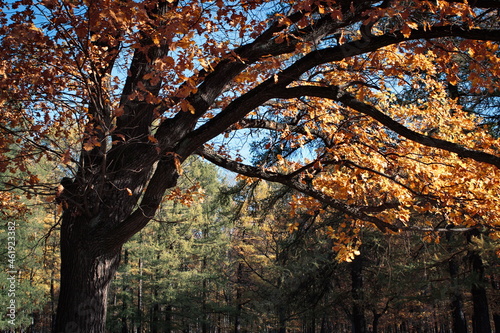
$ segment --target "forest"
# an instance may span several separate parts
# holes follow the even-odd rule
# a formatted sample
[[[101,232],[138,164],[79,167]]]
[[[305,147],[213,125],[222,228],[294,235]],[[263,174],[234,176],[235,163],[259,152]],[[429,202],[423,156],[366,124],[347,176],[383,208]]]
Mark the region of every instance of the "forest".
[[[164,202],[155,220],[124,246],[121,265],[111,287],[108,304],[107,332],[302,332],[306,333],[341,332],[498,332],[500,321],[500,287],[498,241],[472,231],[424,232],[411,231],[398,234],[385,234],[373,229],[355,231],[345,225],[344,217],[338,214],[311,213],[301,207],[295,213],[290,206],[293,194],[288,188],[259,181],[229,182],[215,166],[194,157],[188,163],[178,187],[186,190],[196,183],[196,193],[190,195],[187,203],[177,198]],[[51,332],[57,299],[60,257],[58,249],[57,205],[32,199],[26,202],[23,211],[12,211],[2,221],[15,221],[19,226],[18,263],[19,279],[15,328],[8,324],[9,317],[2,319],[1,332]],[[332,232],[356,234],[357,251],[344,257],[346,244],[338,244]],[[46,164],[36,172],[49,178],[53,177],[53,166]],[[8,304],[7,292],[0,295],[3,304]]]
[[[324,0],[185,0],[0,0],[0,263],[1,332],[52,333],[285,333],[289,332],[322,333],[500,333],[500,0]]]

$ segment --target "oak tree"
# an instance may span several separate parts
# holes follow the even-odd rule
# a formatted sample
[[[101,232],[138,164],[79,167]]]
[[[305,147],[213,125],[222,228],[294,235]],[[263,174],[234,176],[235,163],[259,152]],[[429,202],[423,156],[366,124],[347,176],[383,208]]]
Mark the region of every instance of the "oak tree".
[[[411,213],[429,214],[429,229],[440,215],[451,225],[490,228],[492,237],[498,237],[498,186],[500,159],[498,140],[491,136],[481,120],[462,106],[460,96],[480,96],[494,102],[499,90],[499,0],[452,1],[331,0],[284,1],[74,0],[0,1],[0,101],[1,109],[0,172],[16,168],[24,170],[44,156],[59,162],[69,175],[62,180],[56,197],[62,210],[61,233],[61,283],[55,332],[104,332],[109,284],[117,268],[122,245],[153,219],[166,190],[175,186],[184,161],[195,153],[218,165],[241,174],[287,185],[303,194],[295,196],[293,204],[320,211],[325,205],[342,213],[355,231],[372,224],[385,232],[413,228]],[[266,139],[260,148],[268,153],[256,164],[249,163],[238,146],[255,138]],[[12,188],[32,190],[41,188],[35,173],[6,183]],[[348,247],[344,257],[351,258],[356,249]],[[11,146],[19,147],[14,155],[9,152]]]

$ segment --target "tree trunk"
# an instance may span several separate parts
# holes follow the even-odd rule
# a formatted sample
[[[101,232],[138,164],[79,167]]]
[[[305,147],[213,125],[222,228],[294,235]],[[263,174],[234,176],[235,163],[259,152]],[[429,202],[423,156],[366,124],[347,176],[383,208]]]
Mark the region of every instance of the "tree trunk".
[[[236,307],[235,316],[233,329],[233,333],[240,333],[241,328],[240,315],[241,317],[242,307],[242,297],[243,275],[243,265],[240,261],[237,266],[236,279],[236,301],[235,299]]]
[[[64,213],[61,231],[61,276],[60,293],[55,325],[55,333],[98,333],[105,332],[106,306],[109,287],[118,265],[120,256],[120,248],[108,253],[102,251],[98,245],[99,241],[96,237],[86,237],[78,225],[82,221],[68,213]]]
[[[473,305],[473,315],[472,319],[473,333],[491,333],[491,326],[489,314],[489,309],[485,286],[486,282],[484,276],[484,266],[480,255],[478,251],[472,249],[468,253],[468,257],[472,266],[472,278],[473,278],[471,290]],[[480,231],[476,229],[466,234],[468,243],[474,243],[473,238],[480,237]]]
[[[165,321],[164,332],[167,333],[171,333],[172,331],[173,323],[172,312],[173,308],[172,305],[167,305],[165,309]]]
[[[463,307],[463,303],[462,294],[459,288],[459,284],[458,280],[459,276],[459,270],[460,266],[454,255],[448,262],[448,268],[451,280],[452,285],[451,296],[451,305],[453,325],[453,331],[456,333],[468,333],[467,323]],[[452,232],[447,232],[446,237],[450,252],[453,248],[453,244],[451,244],[452,238]],[[449,226],[450,228],[453,226]]]
[[[143,299],[142,301],[143,295],[143,284],[142,275],[143,263],[142,258],[139,258],[138,264],[139,272],[139,281],[137,295],[138,300],[137,301],[137,317],[138,315],[137,324],[137,331],[138,333],[142,333],[143,329],[142,323],[143,319],[143,313],[142,309],[143,305]]]
[[[129,333],[127,321],[126,311],[128,307],[127,300],[125,296],[125,292],[127,292],[129,288],[128,283],[128,279],[126,280],[124,279],[122,290],[123,294],[124,294],[122,302],[122,306],[121,329],[121,333]],[[128,251],[129,250],[125,249],[123,257],[124,262],[124,266],[128,264]]]
[[[153,333],[159,333],[159,329],[161,326],[159,314],[160,314],[160,305],[157,300],[158,298],[158,287],[157,285],[153,286],[154,303],[151,308],[150,313],[151,311],[151,319],[150,332]]]
[[[152,177],[149,178],[150,168],[144,167],[133,178],[126,172],[115,172],[116,179],[101,185],[98,178],[91,186],[84,176],[79,176],[72,182],[68,183],[60,197],[63,209],[60,238],[61,260],[61,286],[54,333],[105,333],[105,327],[108,290],[119,264],[121,248],[126,241],[145,226],[154,215],[161,201],[166,189],[175,186],[178,177],[173,160],[167,159],[159,162]],[[133,150],[136,157],[132,161],[145,160],[147,156],[138,149]],[[150,183],[144,192],[144,184],[150,179]],[[133,171],[135,167],[130,161],[129,166]],[[139,197],[141,201],[137,208]]]
[[[473,267],[474,279],[471,290],[473,303],[473,333],[491,333],[491,327],[489,315],[489,309],[486,291],[484,285],[484,267],[480,255],[475,251],[471,251],[470,258]]]
[[[285,306],[281,304],[279,304],[277,309],[278,317],[278,330],[275,332],[280,333],[286,333],[287,329],[286,330],[287,322],[286,317]]]
[[[381,317],[382,317],[382,314],[378,313],[374,311],[373,314],[373,320],[372,329],[372,333],[378,333],[379,322]]]
[[[351,291],[353,299],[352,318],[352,333],[366,333],[366,320],[364,312],[363,287],[363,278],[362,274],[363,264],[363,260],[362,255],[357,255],[351,263],[351,269],[352,291]]]
[[[493,316],[494,323],[495,327],[495,332],[500,333],[500,314],[496,313]]]

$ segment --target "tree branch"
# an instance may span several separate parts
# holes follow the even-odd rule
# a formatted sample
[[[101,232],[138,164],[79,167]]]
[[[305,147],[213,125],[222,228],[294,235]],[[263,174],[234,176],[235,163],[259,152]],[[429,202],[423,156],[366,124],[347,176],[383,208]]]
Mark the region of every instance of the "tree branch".
[[[103,232],[106,236],[103,237],[107,240],[104,243],[108,249],[115,249],[121,246],[131,237],[142,229],[154,216],[162,200],[166,190],[176,185],[178,176],[177,166],[181,161],[175,161],[175,156],[169,156],[157,162],[158,164],[148,184],[139,206],[122,222],[111,229],[112,230],[99,231],[99,233]]]
[[[187,156],[202,145],[225,131],[231,126],[236,123],[251,111],[273,98],[283,97],[285,87],[299,79],[301,75],[319,65],[331,62],[339,61],[345,58],[374,51],[386,46],[406,41],[418,39],[427,39],[453,36],[481,40],[491,40],[500,41],[500,31],[485,29],[466,29],[456,26],[441,26],[428,29],[413,30],[410,36],[405,37],[402,33],[397,32],[347,43],[333,47],[312,51],[275,76],[268,79],[233,101],[222,111],[213,118],[197,129],[185,136],[179,144],[177,152],[183,156]]]
[[[305,136],[312,135],[320,139],[327,145],[331,145],[331,140],[326,133],[316,129],[312,128],[306,130],[303,126],[289,124],[285,123],[281,123],[269,120],[263,119],[248,118],[246,119],[242,119],[238,124],[234,126],[234,129],[249,129],[254,128],[265,129],[282,132],[288,130],[292,132],[301,134]]]
[[[375,107],[371,105],[358,100],[352,95],[343,91],[337,86],[322,87],[314,86],[303,86],[283,89],[279,95],[282,98],[296,98],[304,96],[310,96],[327,98],[338,101],[347,106],[376,120],[385,126],[403,137],[420,144],[430,147],[436,148],[455,153],[460,157],[464,158],[468,158],[495,166],[500,169],[500,157],[484,152],[468,148],[458,144],[449,141],[436,138],[416,132],[408,128],[386,115]]]
[[[390,204],[384,204],[383,207],[359,207],[348,205],[341,201],[330,197],[306,184],[301,181],[299,177],[290,177],[290,175],[281,174],[276,172],[266,170],[223,158],[208,148],[198,149],[196,153],[213,163],[228,170],[250,177],[254,177],[273,182],[280,183],[312,197],[321,202],[329,205],[335,209],[350,216],[373,224],[384,232],[388,229],[395,232],[399,231],[399,227],[386,222],[374,216],[366,214],[372,208],[374,212],[378,212],[382,209],[394,208],[398,205]]]
[[[216,99],[234,78],[249,66],[265,58],[277,56],[293,52],[300,43],[317,43],[322,39],[335,31],[352,23],[353,18],[341,22],[333,19],[328,14],[318,20],[314,25],[298,30],[290,34],[290,38],[285,42],[277,42],[276,34],[286,29],[286,25],[276,22],[272,25],[251,43],[243,45],[228,53],[227,57],[218,63],[210,74],[204,69],[197,76],[197,81],[203,78],[201,84],[197,87],[197,91],[186,98],[194,109],[194,113],[186,112],[180,112],[174,118],[163,122],[160,126],[155,136],[161,143],[162,147],[169,147],[192,130],[198,121],[213,104]],[[287,17],[291,23],[297,23],[306,13],[297,12]],[[179,99],[173,98],[173,104],[178,103]],[[160,109],[160,113],[164,110]]]

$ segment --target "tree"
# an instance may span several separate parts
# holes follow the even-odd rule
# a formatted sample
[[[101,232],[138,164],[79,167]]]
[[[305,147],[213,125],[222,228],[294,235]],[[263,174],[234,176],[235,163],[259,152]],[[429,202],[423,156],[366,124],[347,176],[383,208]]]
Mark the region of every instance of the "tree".
[[[325,204],[343,214],[361,229],[370,223],[387,232],[411,228],[410,213],[427,211],[446,216],[450,223],[462,226],[490,225],[498,221],[498,170],[500,163],[497,140],[490,136],[474,116],[464,111],[450,95],[447,85],[467,81],[461,88],[475,92],[498,93],[499,1],[346,1],[204,1],[154,0],[137,1],[21,0],[1,3],[0,56],[1,151],[0,168],[22,168],[46,155],[68,170],[57,198],[63,209],[61,225],[61,283],[55,332],[104,332],[108,289],[117,268],[122,245],[153,219],[166,190],[175,186],[184,161],[195,153],[218,165],[241,174],[287,185],[304,194],[295,198],[314,209]],[[260,165],[244,164],[236,152],[238,133],[269,137],[263,148],[270,152]],[[31,189],[37,186],[37,175],[30,174],[25,179],[8,182],[12,188]],[[456,76],[456,54],[468,60],[470,74],[464,78]],[[22,147],[14,157],[8,157],[9,144],[15,142]],[[408,86],[416,92],[411,100],[402,97]],[[71,133],[78,133],[73,143]]]
[[[209,326],[215,327],[217,323],[216,317],[226,305],[221,296],[227,283],[225,268],[227,264],[226,253],[228,249],[228,229],[227,207],[218,202],[219,197],[218,193],[223,184],[218,178],[215,166],[192,157],[188,162],[176,188],[171,192],[195,190],[197,195],[185,197],[191,199],[183,204],[176,200],[165,200],[154,221],[132,238],[124,247],[129,267],[121,267],[112,287],[113,304],[108,322],[108,329],[114,332],[120,332],[124,321],[129,321],[132,328],[134,317],[138,323],[136,307],[130,305],[140,303],[136,296],[140,287],[132,281],[143,281],[142,305],[144,318],[150,323],[149,328],[145,322],[142,326],[149,332],[184,330],[195,327],[200,331]],[[139,260],[143,266],[142,272],[139,271]]]

